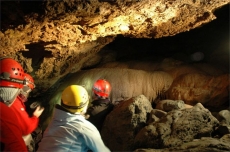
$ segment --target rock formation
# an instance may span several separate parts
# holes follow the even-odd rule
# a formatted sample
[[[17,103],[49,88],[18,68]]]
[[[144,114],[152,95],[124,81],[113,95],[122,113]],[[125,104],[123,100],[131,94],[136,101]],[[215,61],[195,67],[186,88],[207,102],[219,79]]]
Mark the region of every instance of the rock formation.
[[[228,129],[224,133],[219,130],[225,130],[230,127],[226,122],[229,116],[229,110],[221,111],[218,116],[222,118],[223,125],[220,125],[220,121],[215,117],[211,113],[208,109],[204,108],[202,104],[198,103],[192,107],[188,107],[184,106],[172,108],[172,106],[165,106],[165,109],[172,109],[167,111],[158,110],[158,104],[155,109],[150,105],[150,101],[143,95],[138,96],[122,102],[114,108],[114,110],[107,116],[103,126],[102,133],[103,140],[112,151],[133,151],[137,152],[160,151],[207,151],[229,151],[230,147],[228,143],[230,139],[229,137],[230,130]],[[179,101],[181,106],[184,103]],[[167,102],[171,103],[174,101],[169,101]],[[222,127],[225,126],[225,129]]]
[[[31,2],[17,1],[5,1],[1,2],[1,12],[2,16],[0,38],[2,43],[0,44],[1,50],[0,56],[10,56],[16,59],[22,64],[26,71],[34,76],[37,87],[34,93],[36,97],[36,92],[44,92],[53,85],[61,78],[71,72],[76,72],[83,68],[88,61],[90,59],[106,45],[112,42],[117,35],[121,35],[134,38],[158,38],[172,36],[182,32],[188,31],[210,22],[216,18],[213,12],[219,8],[228,4],[230,0],[223,0],[207,1],[199,0],[195,1],[189,0],[182,0],[174,1],[168,0],[152,1],[148,0],[136,1],[126,0],[122,1],[118,0],[101,0],[73,1],[69,0],[61,1],[55,1],[50,0],[46,1]],[[13,13],[7,10],[18,10]]]

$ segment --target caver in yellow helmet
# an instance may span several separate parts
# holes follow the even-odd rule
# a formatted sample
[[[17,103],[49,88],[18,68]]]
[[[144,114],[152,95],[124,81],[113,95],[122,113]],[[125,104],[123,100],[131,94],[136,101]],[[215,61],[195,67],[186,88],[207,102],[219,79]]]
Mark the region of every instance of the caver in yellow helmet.
[[[85,88],[81,86],[77,85],[71,85],[66,88],[65,89],[62,93],[62,98],[61,96],[62,101],[61,102],[61,106],[63,107],[72,113],[81,112],[85,109],[87,109],[84,107],[87,107],[89,102],[89,97],[87,92]]]

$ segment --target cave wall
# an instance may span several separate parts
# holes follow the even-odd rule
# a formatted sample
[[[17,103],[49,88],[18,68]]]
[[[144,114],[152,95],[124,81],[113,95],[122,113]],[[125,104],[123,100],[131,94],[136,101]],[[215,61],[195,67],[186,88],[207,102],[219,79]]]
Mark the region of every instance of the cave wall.
[[[150,72],[159,71],[167,72],[175,81],[169,91],[162,98],[182,99],[189,104],[194,104],[198,102],[206,103],[212,103],[212,106],[219,106],[225,104],[229,97],[228,91],[229,65],[229,0],[209,1],[191,1],[187,0],[173,1],[150,1],[146,0],[140,1],[131,1],[127,0],[123,1],[100,1],[94,0],[81,2],[79,1],[64,1],[37,1],[33,2],[19,1],[1,1],[1,29],[0,33],[1,43],[0,42],[1,49],[0,56],[8,56],[12,57],[21,63],[26,71],[35,78],[36,87],[31,94],[30,101],[41,101],[47,107],[44,113],[52,111],[52,106],[59,101],[53,96],[60,95],[61,89],[68,84],[65,80],[77,72],[81,73],[81,70],[88,70],[96,68],[117,68],[129,70],[129,69],[146,71]],[[184,97],[179,94],[188,94],[192,90],[180,89],[186,91],[180,93],[177,89],[182,80],[191,77],[189,74],[197,75],[205,77],[211,80],[208,95],[202,95],[197,98],[192,95]],[[89,80],[87,88],[90,93],[90,86],[97,77],[101,76],[105,76],[103,72],[95,73],[86,76]],[[121,100],[131,97],[140,93],[147,93],[144,91],[138,91],[134,94],[114,95],[114,100]],[[78,83],[84,83],[83,78],[84,74],[69,82]],[[155,90],[152,94],[148,94],[153,101],[156,97],[157,91]],[[129,85],[117,85],[117,91],[121,87],[127,89]],[[204,79],[193,79],[193,83],[198,83]],[[120,79],[113,79],[108,77],[115,84]],[[110,72],[118,75],[122,75],[122,73]],[[200,89],[206,87],[205,83]],[[191,82],[186,88],[191,87]],[[16,10],[15,13],[8,10]],[[181,76],[187,73],[187,76]]]
[[[182,101],[191,106],[198,105],[199,109],[203,109],[202,104],[216,112],[229,108],[229,0],[204,1],[180,0],[173,1],[169,0],[152,1],[146,0],[139,1],[101,0],[73,1],[17,1],[1,1],[1,20],[0,43],[1,49],[0,56],[11,56],[22,64],[25,70],[35,78],[36,89],[32,92],[28,102],[39,101],[46,108],[40,118],[44,130],[52,115],[52,111],[55,104],[60,102],[60,93],[68,84],[79,84],[85,86],[90,95],[92,84],[97,78],[107,78],[113,85],[111,99],[114,104],[122,102],[119,107],[109,116],[103,137],[112,140],[108,144],[113,150],[117,148],[115,142],[125,149],[128,145],[122,144],[115,139],[111,138],[111,127],[117,129],[115,133],[126,140],[133,142],[135,136],[137,132],[136,125],[141,128],[143,123],[149,123],[149,128],[158,128],[157,118],[151,115],[156,122],[147,122],[150,112],[144,110],[143,105],[139,95],[146,100],[147,109],[165,99],[169,101]],[[144,142],[146,127],[135,139],[137,143],[152,148],[152,143]],[[126,106],[133,112],[132,122],[135,124],[130,124],[130,120],[120,119],[127,116],[121,114],[122,110],[128,113]],[[127,136],[122,129],[128,130],[119,123],[133,125],[133,130],[129,130],[132,136]],[[225,149],[229,150],[229,145],[220,143]],[[205,108],[204,113],[212,117],[210,113]],[[167,144],[176,143],[173,138]],[[193,127],[196,129],[199,124],[195,122]],[[195,116],[190,120],[195,120],[197,114],[191,113]],[[170,112],[167,118],[171,121]],[[182,127],[180,132],[187,131]],[[191,148],[196,144],[193,140]],[[189,144],[182,148],[186,149]],[[159,111],[153,108],[152,111]],[[138,116],[136,110],[140,112]],[[182,121],[178,121],[180,126]],[[190,132],[192,137],[194,132]],[[186,108],[185,112],[190,110]],[[182,113],[177,111],[174,113]]]
[[[60,79],[69,73],[76,72],[85,67],[96,62],[87,62],[98,52],[105,46],[113,41],[116,36],[120,34],[126,37],[139,38],[159,38],[177,35],[179,33],[191,30],[210,22],[216,18],[214,11],[228,4],[230,0],[206,1],[200,0],[196,1],[184,0],[173,1],[169,0],[153,1],[146,0],[140,1],[132,1],[128,0],[122,1],[117,0],[111,1],[102,0],[76,1],[54,1],[51,0],[47,1],[30,2],[20,1],[1,1],[1,12],[2,16],[0,37],[1,41],[1,56],[10,56],[19,61],[23,66],[26,72],[32,75],[35,79],[37,86],[32,95],[35,96],[46,91]],[[14,12],[8,10],[16,10]]]

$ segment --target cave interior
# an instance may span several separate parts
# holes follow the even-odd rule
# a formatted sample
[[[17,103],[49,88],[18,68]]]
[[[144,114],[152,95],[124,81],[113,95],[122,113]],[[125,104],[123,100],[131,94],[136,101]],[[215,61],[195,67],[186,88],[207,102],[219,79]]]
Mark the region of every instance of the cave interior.
[[[36,101],[41,101],[41,103],[46,109],[39,120],[41,125],[47,125],[47,115],[51,113],[54,104],[58,102],[49,102],[54,98],[56,91],[63,83],[72,82],[67,80],[75,78],[75,74],[95,69],[108,68],[120,68],[122,69],[125,64],[125,68],[150,72],[163,70],[161,63],[165,61],[173,61],[169,63],[172,64],[175,69],[181,65],[198,67],[201,65],[209,65],[215,70],[207,72],[205,76],[210,77],[217,77],[221,75],[225,75],[229,78],[229,28],[229,4],[215,10],[216,19],[208,23],[203,24],[196,28],[170,36],[158,38],[140,38],[130,37],[126,35],[120,34],[115,35],[113,40],[104,46],[88,60],[83,61],[86,62],[72,73],[73,72],[66,73],[59,77],[57,81],[48,87],[42,87],[43,83],[38,83],[38,88],[41,90],[46,90],[39,93],[39,91],[32,92],[26,104],[30,114],[34,111],[30,109],[30,104]],[[26,16],[32,13],[45,14],[41,1],[25,1],[15,2],[1,1],[1,32],[3,33],[10,29],[14,29],[19,26],[27,24],[22,16]],[[38,70],[44,61],[44,59],[50,59],[54,57],[53,52],[43,46],[57,44],[56,39],[46,42],[42,41],[36,42],[32,42],[25,44],[25,50],[17,50],[15,54],[21,54],[22,57],[16,59],[27,58],[31,59],[31,67],[33,67],[33,71],[30,71],[27,66],[27,71],[37,79],[41,79],[36,76],[36,70]],[[224,97],[222,98],[218,96],[211,98],[212,101],[217,100],[221,102],[221,104],[204,104],[205,107],[213,113],[228,109],[229,111],[229,94],[223,94],[219,95]],[[229,82],[221,82],[220,80],[218,85],[223,85],[225,90],[222,92],[229,92]],[[89,60],[97,56],[101,58],[91,65],[86,63],[91,61]],[[154,109],[157,104],[153,102],[159,99],[157,98],[166,99],[164,96],[156,96],[153,101],[152,105]],[[10,6],[18,14],[14,17],[8,8]],[[115,149],[110,143],[106,143],[114,150],[127,150],[126,148],[120,149]],[[186,103],[193,106],[200,101],[192,102],[188,102]],[[167,70],[171,72],[170,65],[165,65]],[[52,74],[46,77],[52,78]],[[113,4],[115,2],[111,1],[109,3]],[[19,6],[21,11],[17,11]],[[91,77],[97,74],[93,73]],[[202,82],[196,82],[197,85]],[[112,74],[116,75],[116,71]],[[203,79],[198,79],[196,80],[200,81]],[[117,79],[116,83],[120,83]],[[170,97],[174,97],[172,94]],[[173,100],[177,100],[175,97]],[[110,77],[106,75],[105,77]]]

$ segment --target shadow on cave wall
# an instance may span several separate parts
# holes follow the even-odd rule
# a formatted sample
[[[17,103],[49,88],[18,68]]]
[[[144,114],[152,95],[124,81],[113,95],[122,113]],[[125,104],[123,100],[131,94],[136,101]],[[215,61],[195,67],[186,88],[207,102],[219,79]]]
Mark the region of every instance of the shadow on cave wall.
[[[23,50],[19,51],[23,56],[27,58],[31,58],[32,60],[32,65],[31,65],[33,68],[33,72],[36,72],[40,66],[43,61],[44,58],[49,58],[53,57],[52,52],[50,51],[45,50],[45,49],[44,45],[51,44],[49,43],[54,44],[55,42],[46,43],[42,42],[37,42],[39,43],[35,43],[27,44],[25,45],[27,50],[29,51],[27,51]]]

